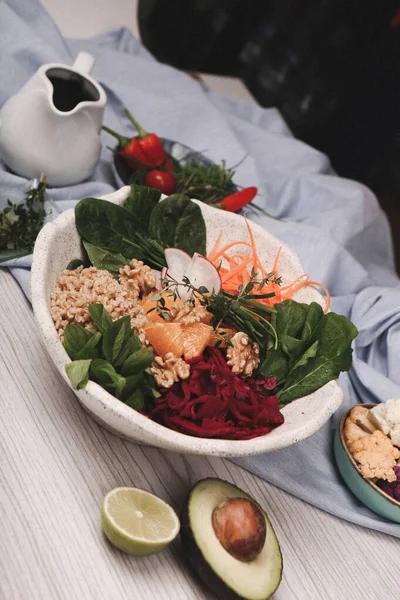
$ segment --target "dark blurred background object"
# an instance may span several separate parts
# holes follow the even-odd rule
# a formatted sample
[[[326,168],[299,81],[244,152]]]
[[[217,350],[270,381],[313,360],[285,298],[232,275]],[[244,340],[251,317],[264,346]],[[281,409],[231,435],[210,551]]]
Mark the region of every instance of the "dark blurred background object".
[[[142,41],[157,59],[183,70],[240,77],[262,107],[278,107],[295,136],[327,154],[338,174],[363,182],[374,190],[391,221],[395,239],[400,237],[400,0],[242,0],[140,0],[138,16]],[[400,266],[400,244],[397,253]]]

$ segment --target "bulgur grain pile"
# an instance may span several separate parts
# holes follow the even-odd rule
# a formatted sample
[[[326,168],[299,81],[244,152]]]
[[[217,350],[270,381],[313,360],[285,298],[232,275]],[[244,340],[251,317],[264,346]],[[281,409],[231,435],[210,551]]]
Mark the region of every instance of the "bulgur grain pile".
[[[112,274],[105,270],[99,270],[94,267],[85,268],[81,266],[74,270],[63,270],[50,297],[51,313],[56,328],[60,337],[63,338],[65,327],[70,323],[79,324],[91,330],[96,330],[88,309],[90,304],[101,302],[113,320],[126,315],[132,315],[131,325],[138,328],[137,332],[140,338],[143,332],[139,330],[147,320],[142,308],[137,302],[138,294],[132,292],[132,286],[128,285],[128,290],[122,283],[129,283],[129,275],[125,272],[121,284],[113,278]],[[140,273],[140,269],[132,275],[132,279]]]

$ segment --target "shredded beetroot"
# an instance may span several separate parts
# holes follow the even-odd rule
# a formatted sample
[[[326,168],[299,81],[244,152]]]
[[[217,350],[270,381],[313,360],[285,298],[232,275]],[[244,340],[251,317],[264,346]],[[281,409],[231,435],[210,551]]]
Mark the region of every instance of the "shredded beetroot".
[[[208,349],[207,353],[191,361],[191,374],[189,379],[175,384],[171,389],[162,391],[162,396],[154,401],[153,407],[148,414],[150,418],[176,431],[199,437],[245,440],[264,435],[285,421],[280,411],[278,397],[266,395],[276,387],[276,378],[241,379],[231,371],[222,352],[217,349]]]

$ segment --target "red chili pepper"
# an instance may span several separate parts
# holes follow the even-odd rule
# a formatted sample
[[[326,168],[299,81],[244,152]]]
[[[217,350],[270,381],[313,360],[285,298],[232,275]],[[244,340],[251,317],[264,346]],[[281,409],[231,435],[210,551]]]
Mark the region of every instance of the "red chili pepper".
[[[146,175],[144,179],[144,185],[154,188],[159,189],[163,194],[168,195],[172,194],[175,190],[176,186],[176,182],[175,178],[173,174],[167,171],[159,170],[150,170]]]
[[[129,138],[121,135],[105,126],[101,128],[117,139],[119,143],[119,147],[118,152],[123,159],[133,171],[146,167],[158,166],[154,164],[154,160],[149,160],[148,156],[143,151],[140,140],[136,138]]]
[[[242,208],[253,200],[257,193],[257,188],[252,186],[253,187],[248,187],[241,190],[228,196],[220,201],[220,205],[228,211],[233,212],[238,212]]]
[[[137,130],[138,134],[139,142],[144,153],[148,158],[148,159],[153,161],[151,166],[158,166],[164,163],[167,158],[167,156],[161,142],[160,138],[154,133],[147,133],[134,118],[128,109],[125,108],[125,112],[128,117]]]
[[[127,109],[126,114],[138,130],[138,136],[133,138],[129,138],[121,135],[106,126],[101,128],[117,139],[119,143],[119,153],[125,162],[129,165],[132,170],[142,169],[144,167],[156,167],[162,165],[168,159],[161,141],[155,133],[147,134],[135,120]]]

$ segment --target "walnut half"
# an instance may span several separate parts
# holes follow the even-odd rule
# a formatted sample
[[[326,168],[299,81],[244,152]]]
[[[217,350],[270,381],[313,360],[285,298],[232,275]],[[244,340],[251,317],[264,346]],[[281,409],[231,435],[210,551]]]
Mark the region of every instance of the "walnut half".
[[[205,307],[201,305],[195,306],[189,303],[180,303],[176,302],[170,309],[170,316],[172,321],[181,323],[184,325],[191,325],[195,323],[199,322],[207,317],[208,313]]]
[[[233,373],[247,377],[251,376],[253,372],[258,366],[260,361],[259,356],[259,347],[257,343],[250,343],[247,333],[242,332],[237,332],[231,339],[232,346],[228,346],[227,351],[227,363],[231,368]]]
[[[136,298],[142,295],[147,295],[156,288],[156,280],[155,275],[150,267],[146,265],[140,260],[132,259],[129,265],[127,265],[120,269],[119,274],[119,284],[130,293],[131,297]]]
[[[181,358],[176,357],[173,353],[169,352],[165,354],[164,359],[159,356],[155,356],[151,370],[158,386],[164,388],[170,388],[177,381],[187,379],[190,375],[190,365],[188,364]]]

